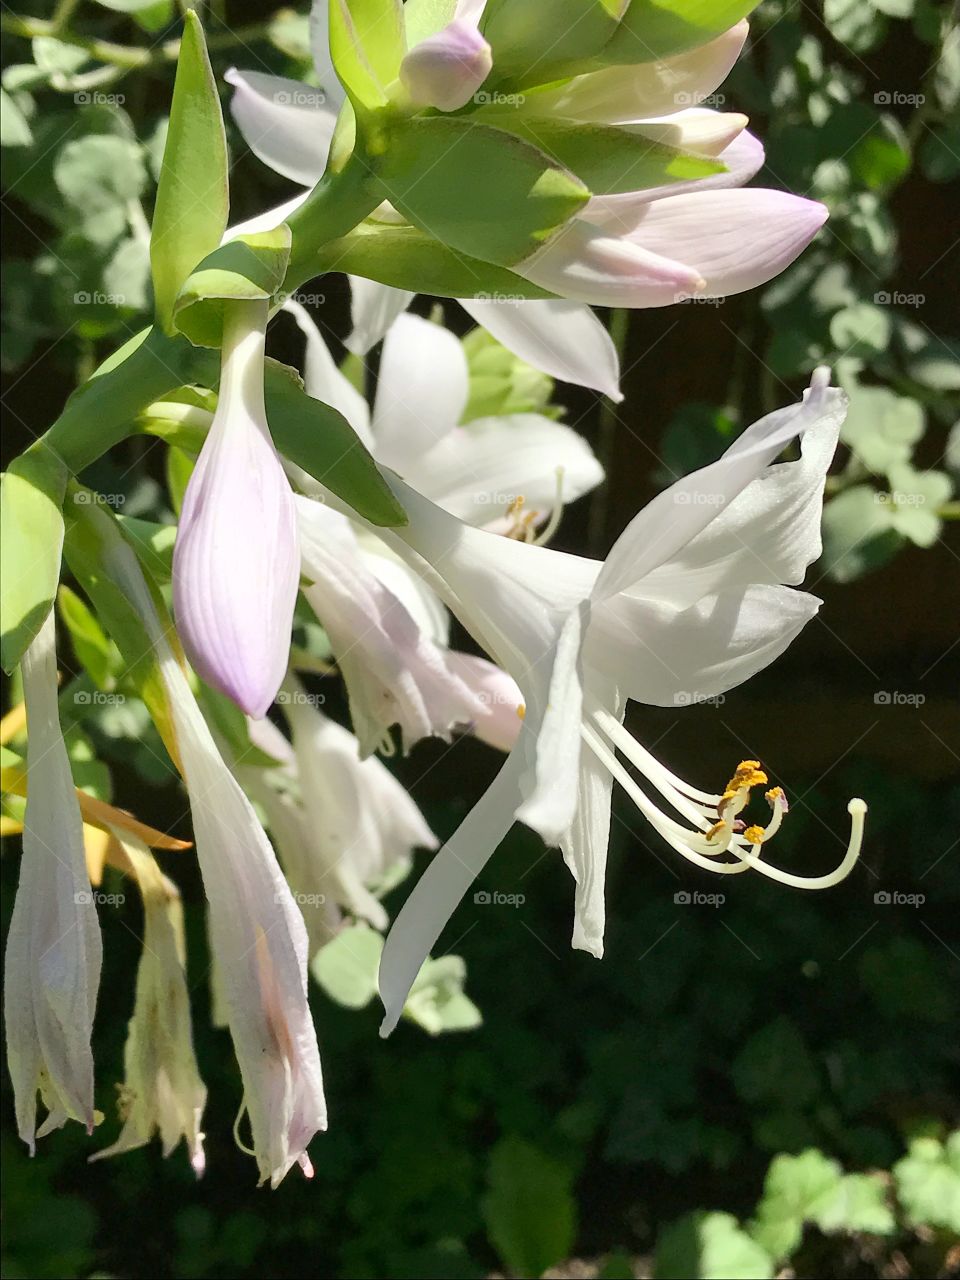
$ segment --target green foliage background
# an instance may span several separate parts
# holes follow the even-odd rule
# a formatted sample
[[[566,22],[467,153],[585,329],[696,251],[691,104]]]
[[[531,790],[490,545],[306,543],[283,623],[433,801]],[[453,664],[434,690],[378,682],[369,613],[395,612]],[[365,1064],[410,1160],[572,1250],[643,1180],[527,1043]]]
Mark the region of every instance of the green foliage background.
[[[618,813],[610,866],[608,953],[601,963],[567,949],[572,884],[559,859],[518,828],[485,872],[480,888],[524,896],[518,908],[465,902],[449,929],[450,946],[468,960],[468,993],[485,1014],[481,1030],[434,1039],[407,1023],[384,1045],[375,1007],[352,1013],[314,993],[332,1127],[314,1146],[315,1181],[289,1179],[279,1192],[254,1191],[252,1165],[229,1138],[240,1096],[227,1036],[209,1027],[201,887],[184,855],[166,855],[186,898],[198,1057],[208,1089],[208,1176],[197,1186],[181,1151],[164,1162],[155,1148],[88,1167],[90,1144],[74,1125],[45,1141],[30,1162],[6,1127],[4,1275],[473,1277],[499,1269],[530,1276],[576,1255],[604,1274],[767,1276],[786,1255],[799,1275],[868,1275],[943,1275],[960,1229],[960,1163],[955,1128],[959,786],[955,702],[956,540],[950,541],[958,367],[945,285],[957,253],[943,213],[958,172],[960,56],[946,6],[915,0],[828,0],[821,8],[771,0],[756,15],[754,50],[724,88],[725,105],[750,112],[769,152],[765,181],[828,200],[830,229],[785,277],[748,299],[633,317],[625,339],[626,403],[616,415],[571,394],[569,418],[594,439],[612,474],[607,496],[564,526],[564,545],[602,550],[644,496],[674,473],[702,463],[756,412],[781,401],[820,359],[834,362],[855,403],[826,519],[827,554],[815,573],[833,638],[803,639],[781,666],[719,706],[638,714],[636,728],[679,772],[712,785],[743,755],[769,750],[795,805],[779,843],[785,861],[809,871],[834,864],[851,793],[871,803],[864,867],[840,890],[812,897],[747,878],[723,881],[724,903],[677,900],[718,889],[676,866],[625,805]],[[148,302],[145,237],[174,66],[162,42],[172,2],[60,3],[55,30],[42,4],[5,14],[4,180],[14,227],[8,243],[4,352],[11,454],[45,426],[76,379],[138,324]],[[108,1136],[139,949],[139,910],[132,898],[105,918],[106,962],[95,1046]],[[218,75],[233,62],[296,76],[306,69],[305,19],[240,4],[206,15]],[[89,728],[99,756],[112,764],[117,800],[177,834],[189,835],[180,797],[149,747],[130,750],[130,737],[147,731],[108,709]],[[497,763],[466,740],[449,752],[431,745],[398,766],[441,836],[454,828]],[[155,516],[163,505],[158,476],[133,447],[90,481],[127,494],[126,514]],[[144,64],[78,89],[92,62],[56,31],[153,50]],[[287,193],[232,138],[239,217]],[[342,337],[347,321],[339,283],[324,281],[323,319]],[[923,705],[878,705],[883,690],[923,690]],[[7,919],[17,858],[3,859]],[[926,504],[873,495],[927,494]],[[3,1124],[13,1110],[4,1078]]]

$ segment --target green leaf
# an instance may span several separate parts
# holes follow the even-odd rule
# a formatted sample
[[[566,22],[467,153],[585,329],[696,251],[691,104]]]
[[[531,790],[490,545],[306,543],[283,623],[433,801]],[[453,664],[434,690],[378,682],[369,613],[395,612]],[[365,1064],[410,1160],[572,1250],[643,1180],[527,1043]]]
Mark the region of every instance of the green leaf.
[[[102,624],[119,649],[126,671],[147,707],[172,759],[177,760],[175,730],[155,650],[134,605],[120,587],[113,581],[105,564],[104,547],[112,537],[122,538],[118,523],[96,503],[94,495],[78,486],[70,486],[73,497],[86,493],[88,501],[69,503],[64,552],[69,567],[93,605]],[[176,633],[161,597],[149,574],[144,574],[165,631],[176,649]]]
[[[109,358],[69,397],[63,412],[43,438],[73,473],[77,474],[116,443],[137,431],[139,416],[147,406],[179,387],[192,383],[208,386],[217,379],[217,362],[211,354],[193,346],[182,336],[171,338],[154,326],[137,334]]]
[[[115,687],[115,677],[119,669],[120,655],[116,647],[109,639],[95,616],[85,603],[67,585],[61,585],[58,594],[58,606],[60,615],[70,635],[76,657],[100,690],[110,690]]]
[[[904,543],[892,525],[890,507],[879,501],[881,496],[869,485],[863,484],[848,488],[828,502],[824,508],[822,528],[824,548],[822,562],[828,575],[837,582],[849,582],[888,562]]]
[[[833,36],[840,44],[848,47],[855,53],[867,52],[880,42],[886,31],[886,22],[866,0],[824,0],[823,10],[825,23]]]
[[[500,1140],[492,1150],[488,1165],[488,1189],[481,1206],[489,1237],[508,1269],[518,1276],[540,1276],[545,1270],[568,1257],[576,1235],[576,1204],[571,1191],[572,1172],[528,1142],[512,1135]]]
[[[892,525],[897,531],[914,544],[924,548],[932,546],[939,537],[942,523],[938,515],[939,509],[950,499],[953,489],[952,479],[944,472],[936,470],[922,472],[916,470],[909,464],[902,463],[889,468],[888,475],[891,489],[889,500],[892,506]]]
[[[672,56],[703,44],[721,34],[737,23],[754,9],[756,0],[633,0],[613,37],[604,47],[598,60],[603,63],[642,63]]]
[[[466,978],[466,966],[461,957],[446,955],[439,958],[425,961],[412,987],[404,1008],[404,1015],[432,1035],[474,1029],[482,1023],[480,1011],[463,991]]]
[[[60,149],[53,167],[53,176],[58,190],[79,217],[84,234],[96,243],[114,240],[114,227],[123,228],[126,224],[128,203],[139,199],[146,186],[147,174],[142,148],[134,140],[111,134],[92,134],[67,143]]]
[[[358,111],[379,109],[387,105],[387,87],[397,78],[405,49],[402,7],[398,0],[330,0],[329,40],[333,65],[351,100]]]
[[[371,455],[346,420],[333,408],[307,395],[295,372],[268,359],[265,368],[265,397],[268,423],[276,446],[289,460],[297,464],[348,504],[363,518],[378,526],[398,526],[406,523],[406,515],[381,476]]]
[[[530,144],[506,132],[462,118],[416,118],[398,125],[391,131],[389,146],[376,171],[382,193],[414,225],[453,248],[492,263],[509,266],[529,256],[587,201],[590,192],[581,182]]]
[[[37,635],[53,604],[57,591],[64,534],[64,522],[61,506],[67,481],[67,470],[59,456],[40,441],[13,461],[0,482],[0,620],[2,624],[2,667],[9,674],[15,668],[24,651]]]
[[[856,454],[868,470],[877,474],[884,474],[893,466],[909,461],[915,444],[922,438],[925,428],[924,408],[914,399],[899,396],[885,387],[863,386],[852,382],[847,378],[840,379],[850,398],[847,416],[841,430],[841,438]]]
[[[748,1103],[782,1102],[797,1107],[812,1102],[820,1092],[820,1081],[816,1065],[796,1024],[785,1015],[781,1015],[751,1036],[733,1062],[731,1072],[736,1091]]]
[[[185,491],[194,468],[194,459],[182,449],[172,445],[168,450],[166,461],[166,475],[167,485],[174,511],[179,516]]]
[[[104,8],[116,12],[130,15],[143,30],[151,33],[163,30],[172,20],[174,15],[174,0],[95,0]]]
[[[165,331],[172,334],[174,305],[182,285],[198,263],[219,245],[229,217],[228,161],[223,120],[216,84],[207,54],[202,27],[194,10],[186,11],[169,123],[155,206],[151,242],[151,257],[158,322]]]
[[[847,1174],[842,1178],[833,1195],[820,1208],[815,1220],[820,1229],[826,1233],[844,1232],[889,1235],[897,1230],[896,1218],[888,1202],[886,1185],[883,1176],[867,1174]]]
[[[617,29],[617,20],[629,0],[539,0],[534,5],[528,0],[487,0],[480,29],[493,51],[493,82],[499,85],[511,84],[520,87],[550,82],[561,73],[573,74],[575,69],[600,54]]]
[[[458,251],[442,243],[415,227],[377,225],[366,222],[349,235],[327,244],[316,259],[316,271],[335,270],[366,277],[397,288],[442,297],[514,300],[550,297],[554,295],[508,270]]]
[[[722,162],[690,154],[651,138],[643,126],[611,126],[524,115],[515,112],[488,117],[488,122],[527,141],[568,169],[595,194],[617,194],[692,179],[706,177],[726,171]],[[662,130],[669,136],[671,125]]]
[[[383,937],[363,922],[340,931],[333,940],[319,949],[310,965],[312,975],[330,998],[346,1008],[359,1009],[368,1005],[378,991],[377,977],[383,945]]]
[[[909,1153],[893,1167],[893,1173],[897,1194],[908,1221],[917,1226],[939,1227],[954,1232],[960,1231],[960,1138],[954,1132],[945,1146],[934,1138],[918,1138],[910,1144]]]
[[[769,1254],[738,1225],[737,1219],[728,1214],[697,1211],[675,1222],[662,1233],[657,1246],[654,1274],[657,1280],[766,1280],[774,1275],[773,1261]]]
[[[29,121],[14,98],[4,89],[0,87],[0,147],[25,147],[32,145],[33,137]]]
[[[174,325],[196,345],[217,348],[222,344],[223,301],[271,300],[281,287],[290,255],[291,233],[285,223],[269,231],[236,238],[218,247],[200,262],[184,283],[174,303]]]
[[[172,562],[177,530],[177,525],[165,525],[137,518],[121,515],[117,517],[124,534],[136,551],[138,557],[150,575],[157,581],[162,583],[169,582],[172,576]]]
[[[765,1179],[763,1195],[749,1229],[751,1235],[773,1258],[782,1259],[791,1254],[800,1242],[805,1222],[817,1220],[820,1211],[831,1203],[841,1183],[842,1173],[840,1166],[817,1150],[812,1149],[795,1156],[785,1154],[777,1156],[772,1162]]]
[[[850,355],[868,357],[887,350],[892,334],[892,324],[889,311],[871,303],[861,302],[838,311],[832,318],[830,324],[830,336],[840,355]]]

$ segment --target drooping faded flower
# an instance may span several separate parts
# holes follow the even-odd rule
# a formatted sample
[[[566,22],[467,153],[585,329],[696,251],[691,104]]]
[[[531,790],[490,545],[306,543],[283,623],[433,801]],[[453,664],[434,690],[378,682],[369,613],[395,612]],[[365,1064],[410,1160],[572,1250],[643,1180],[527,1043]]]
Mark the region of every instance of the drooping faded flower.
[[[741,818],[752,789],[768,782],[757,761],[743,761],[720,793],[703,792],[673,775],[622,727],[627,699],[670,706],[713,696],[737,685],[778,657],[819,608],[820,600],[783,584],[798,584],[819,552],[824,476],[835,449],[847,400],[819,369],[801,404],[778,411],[750,427],[717,462],[679,481],[652,501],[627,527],[604,564],[492,536],[456,521],[394,477],[389,481],[409,516],[409,525],[391,536],[423,558],[448,587],[447,602],[488,652],[517,680],[527,709],[516,745],[492,785],[432,862],[402,909],[389,935],[380,970],[386,1034],[394,1027],[407,992],[448,917],[516,818],[535,829],[548,844],[560,844],[577,886],[573,945],[601,955],[604,923],[604,883],[612,782],[618,780],[656,831],[684,858],[722,875],[752,870],[796,887],[825,888],[847,876],[859,855],[865,807],[861,800],[850,801],[852,828],[846,855],[833,873],[805,878],[773,867],[761,854],[786,815],[786,799],[778,787],[767,791],[770,821],[745,827]],[[619,750],[673,813],[662,809],[616,757]],[[770,466],[787,443],[800,437],[801,460]]]
[[[124,1055],[125,1077],[119,1093],[123,1130],[113,1144],[91,1157],[91,1161],[143,1147],[158,1133],[165,1158],[185,1139],[193,1171],[200,1177],[206,1166],[200,1124],[207,1096],[194,1054],[185,966],[186,960],[182,904],[178,887],[163,874],[148,847],[132,835],[115,828],[113,834],[124,870],[136,880],[142,897],[144,913],[143,949],[137,973],[134,1013],[130,1021]]]
[[[225,303],[221,381],[216,413],[184,496],[174,555],[173,576],[175,619],[188,657],[201,676],[253,716],[263,716],[275,697],[286,669],[299,572],[299,552],[293,494],[269,432],[264,404],[263,368],[268,302]]]
[[[27,796],[19,883],[6,947],[4,992],[7,1054],[14,1090],[18,1133],[34,1154],[35,1139],[63,1126],[68,1119],[78,1120],[92,1133],[96,1121],[91,1035],[100,976],[102,950],[100,932],[85,859],[82,819],[58,716],[55,626],[52,611],[21,659],[28,734]],[[38,1130],[36,1126],[37,1092],[48,1113]]]

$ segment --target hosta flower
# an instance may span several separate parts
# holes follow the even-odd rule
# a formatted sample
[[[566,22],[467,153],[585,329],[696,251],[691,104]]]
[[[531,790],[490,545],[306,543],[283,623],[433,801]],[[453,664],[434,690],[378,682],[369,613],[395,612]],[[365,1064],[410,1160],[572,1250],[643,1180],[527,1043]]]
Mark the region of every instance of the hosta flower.
[[[183,778],[189,795],[198,858],[209,906],[209,926],[219,979],[219,991],[240,1067],[253,1144],[261,1178],[276,1187],[295,1162],[310,1176],[312,1169],[306,1149],[312,1137],[327,1126],[318,1046],[307,1000],[306,973],[308,946],[304,923],[255,812],[223,760],[165,635],[133,551],[111,531],[104,539],[105,566],[139,614],[155,651],[172,716]]]
[[[627,699],[670,706],[723,693],[778,657],[820,606],[818,599],[783,584],[800,584],[808,566],[819,554],[823,483],[846,407],[843,393],[829,387],[828,371],[818,370],[801,404],[770,414],[747,430],[717,462],[679,481],[652,501],[627,527],[604,564],[493,536],[449,517],[397,478],[390,481],[409,516],[409,526],[392,534],[426,562],[449,604],[488,652],[515,678],[524,696],[525,716],[516,745],[494,782],[427,869],[393,925],[381,964],[381,991],[387,1011],[383,1033],[394,1027],[410,985],[453,908],[517,817],[561,848],[577,884],[573,945],[602,954],[605,869],[612,781],[618,779],[652,826],[687,860],[724,875],[752,869],[788,884],[814,888],[835,884],[850,871],[859,853],[865,805],[851,800],[852,831],[846,855],[835,872],[807,878],[780,870],[765,860],[764,849],[786,814],[786,799],[777,787],[767,790],[770,817],[764,826],[741,818],[752,789],[768,782],[757,761],[741,762],[722,791],[711,793],[691,786],[672,774],[622,727]],[[771,466],[786,444],[799,436],[803,446],[800,460]],[[616,755],[619,750],[647,783],[641,786]]]
[[[199,1177],[206,1167],[200,1123],[207,1096],[194,1055],[185,967],[186,962],[183,911],[178,889],[161,871],[146,845],[118,828],[114,833],[125,870],[135,878],[143,900],[144,916],[143,949],[137,973],[134,1015],[130,1021],[124,1055],[125,1077],[120,1096],[123,1129],[115,1143],[90,1158],[96,1160],[145,1146],[158,1132],[165,1158],[184,1138],[194,1171]]]
[[[458,0],[452,20],[438,32],[418,42],[405,56],[400,66],[400,78],[414,105],[434,107],[442,111],[454,111],[467,104],[490,73],[492,66],[492,53],[489,45],[479,32],[478,26],[486,0]]]
[[[439,844],[409,794],[377,758],[361,759],[358,738],[322,713],[296,681],[291,679],[281,694],[281,706],[292,731],[307,843],[306,852],[312,863],[311,885],[317,894],[330,897],[353,914],[384,930],[389,920],[375,893],[405,877],[410,868],[413,848],[436,849]]]
[[[305,596],[322,624],[348,691],[352,722],[366,757],[380,747],[390,726],[399,724],[405,750],[426,735],[448,738],[455,727],[479,721],[488,711],[467,685],[447,666],[443,650],[423,631],[401,600],[377,577],[363,557],[352,525],[340,514],[306,498],[297,498]]]
[[[273,700],[285,672],[299,575],[299,554],[293,494],[270,435],[264,406],[263,365],[268,302],[225,303],[221,381],[216,413],[184,496],[174,555],[173,581],[176,622],[188,657],[200,675],[253,716],[263,716]]]
[[[82,819],[58,715],[54,616],[50,612],[21,663],[28,733],[28,782],[19,883],[7,940],[4,991],[7,1055],[14,1091],[18,1133],[33,1154],[36,1140],[73,1119],[82,1122],[91,1133],[95,1125],[93,1060],[90,1043],[101,967],[101,938],[85,860]],[[48,1113],[38,1130],[36,1126],[37,1091]]]
[[[305,383],[308,393],[340,409],[380,463],[389,466],[441,507],[476,525],[498,524],[510,512],[533,529],[558,506],[575,500],[602,482],[604,472],[589,446],[577,432],[541,414],[527,413],[475,419],[460,426],[469,397],[468,366],[461,343],[449,330],[414,315],[400,314],[385,337],[372,416],[364,401],[333,364],[319,331],[302,307],[290,306],[307,339]]]

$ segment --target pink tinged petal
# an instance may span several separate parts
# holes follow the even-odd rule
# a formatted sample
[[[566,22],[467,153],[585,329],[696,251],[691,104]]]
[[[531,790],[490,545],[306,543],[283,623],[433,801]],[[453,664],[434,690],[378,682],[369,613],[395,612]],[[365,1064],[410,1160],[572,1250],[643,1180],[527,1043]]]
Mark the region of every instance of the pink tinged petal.
[[[711,296],[726,296],[762,285],[784,270],[805,249],[828,217],[828,209],[822,204],[780,191],[757,189],[712,190],[668,197],[646,205],[629,236],[630,242],[653,253],[678,259],[697,272],[706,281],[706,293]]]
[[[129,546],[109,544],[105,558],[109,572],[137,609],[155,649],[171,710],[184,779],[189,796],[198,858],[209,907],[209,927],[216,968],[219,1009],[227,1018],[243,1080],[244,1094],[261,1179],[276,1187],[294,1163],[303,1166],[306,1147],[316,1132],[326,1129],[326,1111],[318,1046],[307,999],[307,937],[305,925],[257,815],[221,757],[183,673],[167,641],[138,564]]]
[[[299,552],[293,494],[269,434],[263,402],[263,350],[267,308],[266,302],[235,304],[225,308],[223,367],[217,411],[184,497],[174,557],[173,587],[176,621],[188,657],[200,675],[254,717],[266,714],[285,672],[299,576]]]
[[[335,408],[346,418],[366,447],[372,448],[373,439],[370,428],[370,416],[366,400],[336,365],[317,325],[302,305],[293,299],[288,299],[283,306],[293,317],[306,340],[304,367],[304,387],[309,395]]]
[[[460,342],[449,330],[415,315],[401,314],[390,328],[383,345],[373,419],[377,460],[402,471],[455,427],[462,416],[469,394],[469,377],[466,357]]]
[[[416,295],[363,277],[348,276],[351,288],[351,309],[352,331],[345,344],[348,350],[358,355],[366,355],[376,344],[382,340],[395,321],[409,306]]]
[[[484,713],[482,705],[467,686],[447,668],[442,650],[424,633],[403,604],[372,571],[361,554],[351,527],[341,522],[339,514],[305,498],[297,498],[304,576],[310,583],[303,592],[327,632],[333,653],[347,686],[353,724],[366,756],[377,750],[390,726],[400,724],[405,751],[423,736],[438,736],[448,740],[455,725],[472,722]]]
[[[321,90],[294,80],[232,68],[225,73],[225,78],[235,89],[230,104],[231,113],[246,143],[259,159],[276,172],[304,186],[312,187],[324,173],[337,114],[327,103]]]
[[[745,431],[718,461],[685,477],[654,498],[628,525],[608,555],[595,585],[593,600],[608,599],[626,590],[640,594],[646,577],[682,552],[754,480],[761,475],[789,442],[823,419],[845,414],[846,400],[842,392],[829,386],[829,370],[817,369],[801,402],[765,416]]]
[[[763,145],[754,135],[745,130],[716,157],[726,166],[726,172],[699,179],[646,189],[635,192],[592,197],[586,208],[584,216],[610,234],[625,235],[635,228],[645,205],[668,196],[739,187],[748,182],[761,169],[765,157]]]
[[[542,521],[559,503],[568,505],[603,481],[603,469],[584,438],[568,427],[537,414],[516,414],[474,420],[467,426],[454,429],[439,444],[406,467],[406,479],[440,506],[473,525],[494,526],[522,499],[521,515],[531,513]]]
[[[19,883],[6,946],[4,989],[7,1059],[14,1090],[18,1133],[33,1153],[36,1139],[63,1125],[68,1119],[79,1120],[91,1133],[95,1122],[93,1061],[90,1042],[101,966],[101,938],[85,860],[81,817],[58,717],[54,618],[51,611],[23,657],[22,668],[28,732],[27,766],[28,788]],[[49,1113],[39,1129],[35,1128],[37,1091]]]
[[[593,605],[587,660],[616,684],[625,696],[650,705],[673,707],[716,696],[739,685],[775,660],[787,648],[823,603],[812,595],[785,587],[763,584],[740,589],[734,588],[709,596],[685,610],[660,601],[621,595]]]
[[[516,809],[521,801],[520,777],[525,763],[522,751],[518,747],[509,757],[490,786],[451,837],[437,853],[405,902],[386,939],[379,967],[379,989],[386,1013],[379,1033],[386,1038],[396,1026],[411,988],[423,964],[457,905],[512,826]]]
[[[512,269],[520,275],[560,296],[596,305],[623,306],[636,308],[669,305],[677,301],[678,295],[690,296],[703,290],[705,283],[698,271],[680,261],[664,256],[630,240],[607,235],[584,219],[574,218],[542,248]]]
[[[475,24],[457,17],[438,33],[422,41],[407,53],[401,64],[399,76],[413,103],[417,105],[434,107],[442,111],[455,111],[467,104],[490,73],[492,66],[492,53],[489,45],[480,34]]]
[[[501,343],[531,366],[563,381],[597,390],[618,403],[623,399],[619,389],[619,355],[607,330],[594,313],[584,304],[563,299],[531,300],[508,302],[463,298],[460,303],[469,314]]]
[[[484,658],[455,651],[447,651],[446,664],[474,693],[486,711],[470,727],[477,738],[500,751],[508,752],[514,747],[520,732],[524,710],[523,694],[511,676]]]
[[[560,89],[530,95],[528,106],[539,115],[547,112],[573,119],[606,123],[619,123],[672,112],[696,105],[711,95],[726,78],[739,56],[748,33],[748,25],[744,20],[716,38],[688,52],[661,61],[610,67],[575,78]]]

